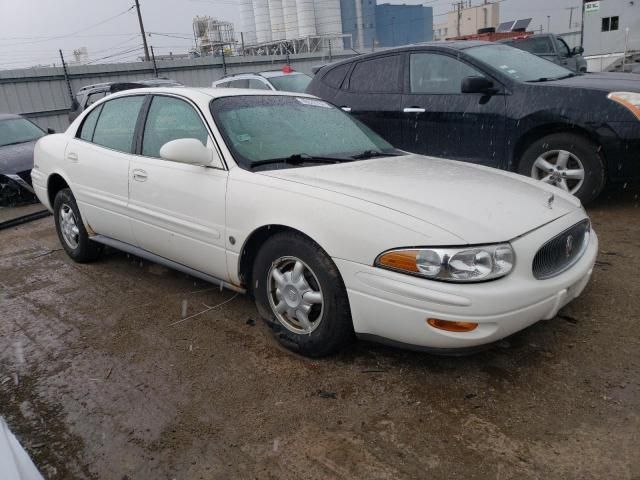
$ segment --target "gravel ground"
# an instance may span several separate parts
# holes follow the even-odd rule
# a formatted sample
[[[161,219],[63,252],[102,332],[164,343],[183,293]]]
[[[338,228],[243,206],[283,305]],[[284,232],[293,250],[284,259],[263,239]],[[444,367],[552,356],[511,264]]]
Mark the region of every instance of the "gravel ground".
[[[589,210],[602,245],[593,280],[579,299],[565,307],[555,319],[538,323],[481,354],[459,358],[438,357],[359,342],[340,356],[314,361],[290,354],[278,346],[257,316],[251,300],[164,268],[114,251],[92,265],[76,265],[61,251],[51,217],[0,233],[0,411],[47,479],[85,478],[123,479],[276,478],[399,478],[640,479],[640,216],[639,189],[630,187],[609,193]],[[227,301],[224,305],[176,324],[180,319]]]

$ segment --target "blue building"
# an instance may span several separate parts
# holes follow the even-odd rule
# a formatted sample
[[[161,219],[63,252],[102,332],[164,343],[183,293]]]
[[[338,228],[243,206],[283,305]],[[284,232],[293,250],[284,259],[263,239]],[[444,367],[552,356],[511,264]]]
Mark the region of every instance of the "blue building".
[[[431,7],[425,7],[421,5],[402,5],[382,4],[376,6],[376,34],[377,46],[382,47],[392,47],[428,41],[433,40],[433,12]]]
[[[344,47],[347,49],[351,48],[369,50],[378,47],[389,47],[433,40],[433,13],[432,8],[419,5],[399,5],[385,4],[377,5],[375,0],[340,0],[343,33],[352,35],[352,41],[346,39]]]

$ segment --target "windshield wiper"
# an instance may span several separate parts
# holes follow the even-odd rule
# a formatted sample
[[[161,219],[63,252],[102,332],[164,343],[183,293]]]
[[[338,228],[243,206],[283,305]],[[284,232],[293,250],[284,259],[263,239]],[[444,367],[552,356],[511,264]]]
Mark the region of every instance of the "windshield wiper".
[[[573,77],[577,75],[574,73],[569,73],[569,74],[558,77],[553,77],[551,78],[547,77],[543,77],[536,79],[527,81],[527,83],[532,83],[543,82],[560,80]]]
[[[290,155],[289,157],[268,159],[256,161],[251,163],[251,168],[254,168],[258,166],[281,163],[292,165],[299,165],[305,163],[330,164],[351,161],[353,160],[350,158],[313,156],[303,153]]]
[[[366,150],[350,157],[355,160],[364,160],[379,157],[398,156],[398,153],[390,152],[383,152],[375,150]]]

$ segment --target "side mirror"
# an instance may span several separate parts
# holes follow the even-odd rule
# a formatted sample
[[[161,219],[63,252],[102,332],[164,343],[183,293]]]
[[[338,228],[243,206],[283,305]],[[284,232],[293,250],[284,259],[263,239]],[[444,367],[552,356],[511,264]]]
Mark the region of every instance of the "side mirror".
[[[207,166],[212,164],[214,160],[214,152],[201,143],[199,140],[191,138],[183,138],[168,142],[161,147],[160,151],[160,155],[162,159],[188,164],[203,166]]]
[[[47,128],[47,131],[46,129],[47,134],[55,134],[56,132],[55,130],[51,128]]]
[[[584,52],[584,48],[582,47],[574,47],[571,52],[573,56],[574,55],[582,55]]]
[[[492,93],[495,91],[493,82],[482,76],[470,76],[463,79],[461,86],[461,93]]]

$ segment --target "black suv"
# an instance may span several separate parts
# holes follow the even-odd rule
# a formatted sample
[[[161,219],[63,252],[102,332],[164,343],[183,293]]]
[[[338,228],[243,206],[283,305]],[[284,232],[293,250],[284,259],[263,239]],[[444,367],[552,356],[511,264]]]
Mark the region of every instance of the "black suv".
[[[143,80],[132,82],[108,82],[84,86],[77,92],[71,109],[68,114],[69,122],[73,122],[78,115],[92,104],[104,97],[113,93],[124,90],[137,88],[156,87],[184,86],[180,83],[170,79],[154,78],[152,79]]]
[[[322,98],[350,112],[394,145],[411,152],[466,161],[518,172],[557,186],[573,193],[586,203],[594,199],[601,191],[606,181],[640,180],[640,77],[633,74],[609,73],[580,75],[524,51],[497,43],[473,41],[451,41],[415,45],[359,56],[325,66],[318,70],[307,92]]]

